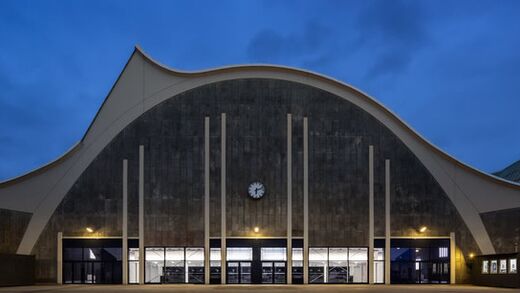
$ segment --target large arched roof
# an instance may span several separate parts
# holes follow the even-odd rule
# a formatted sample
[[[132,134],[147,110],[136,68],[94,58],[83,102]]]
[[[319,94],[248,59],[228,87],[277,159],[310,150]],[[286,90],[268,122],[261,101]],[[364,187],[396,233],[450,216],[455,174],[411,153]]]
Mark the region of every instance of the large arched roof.
[[[484,253],[493,253],[494,249],[480,217],[480,213],[514,207],[520,207],[520,184],[508,181],[480,171],[454,158],[425,139],[390,110],[363,92],[340,81],[309,71],[280,66],[264,65],[247,65],[231,66],[193,72],[185,72],[172,69],[153,60],[137,46],[80,142],[60,158],[38,169],[21,176],[0,183],[0,208],[17,210],[34,213],[17,252],[24,254],[29,254],[48,220],[71,186],[100,151],[127,125],[157,104],[187,90],[212,82],[242,78],[269,78],[287,80],[302,83],[328,91],[349,101],[366,111],[385,125],[410,148],[441,185],[456,207]]]

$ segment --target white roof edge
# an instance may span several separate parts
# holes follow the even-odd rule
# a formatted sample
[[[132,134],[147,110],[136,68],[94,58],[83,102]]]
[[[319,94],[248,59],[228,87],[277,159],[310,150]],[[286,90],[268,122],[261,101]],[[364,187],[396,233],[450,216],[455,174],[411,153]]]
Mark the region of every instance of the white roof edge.
[[[249,64],[231,65],[218,67],[195,71],[184,71],[172,68],[157,61],[150,56],[138,45],[134,46],[139,53],[140,53],[151,63],[163,69],[175,74],[189,75],[194,74],[207,74],[218,71],[233,69],[247,69],[253,67],[259,67],[267,69],[280,69],[303,73],[322,78],[339,84],[361,94],[390,114],[395,119],[405,126],[416,136],[433,149],[456,163],[490,179],[496,180],[506,184],[511,185],[520,189],[520,183],[512,181],[502,178],[481,170],[466,163],[461,161],[440,148],[422,135],[406,122],[402,118],[389,108],[365,92],[356,87],[334,78],[309,70],[280,65],[266,64]]]
[[[481,170],[459,160],[431,142],[422,135],[390,109],[368,94],[356,87],[334,78],[309,70],[280,65],[266,64],[249,64],[231,65],[193,71],[185,71],[172,68],[156,60],[150,56],[137,44],[125,65],[125,68],[136,52],[140,53],[147,61],[156,66],[173,74],[189,77],[191,75],[209,74],[221,71],[243,69],[267,69],[286,70],[295,73],[302,73],[329,81],[348,88],[362,95],[391,115],[391,117],[403,125],[414,135],[427,145],[453,162],[487,179],[496,181],[514,188],[520,189],[520,183],[512,181],[502,178]],[[118,81],[122,73],[126,71],[124,67],[111,89],[107,94],[103,102],[99,108],[95,116],[79,142],[78,142],[57,158],[41,166],[17,176],[1,181],[0,186],[15,183],[14,181],[20,180],[39,172],[43,169],[50,168],[59,163],[69,155],[80,147],[83,141],[89,132],[97,117]]]

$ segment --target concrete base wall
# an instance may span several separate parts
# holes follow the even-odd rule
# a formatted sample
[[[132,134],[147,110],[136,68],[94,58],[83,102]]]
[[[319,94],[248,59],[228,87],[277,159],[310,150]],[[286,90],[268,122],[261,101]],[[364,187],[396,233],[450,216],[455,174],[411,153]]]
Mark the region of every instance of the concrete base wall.
[[[35,284],[35,260],[34,256],[21,255],[11,254],[0,254],[0,286],[8,286],[31,285]]]

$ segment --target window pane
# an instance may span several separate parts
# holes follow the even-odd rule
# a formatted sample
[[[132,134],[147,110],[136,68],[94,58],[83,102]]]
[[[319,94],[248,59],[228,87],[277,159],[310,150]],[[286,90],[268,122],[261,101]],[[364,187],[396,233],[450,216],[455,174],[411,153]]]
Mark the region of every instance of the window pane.
[[[325,273],[328,271],[328,248],[309,248],[309,283],[326,283],[327,281]]]
[[[368,279],[367,275],[368,269],[368,248],[349,248],[349,282],[358,283],[366,283]]]
[[[384,260],[384,248],[374,248],[374,260]]]
[[[328,283],[349,283],[348,276],[348,248],[329,248],[329,266],[328,277],[325,278]]]
[[[490,273],[495,274],[498,272],[498,264],[497,260],[491,260],[491,264]]]
[[[232,248],[227,248],[227,260],[230,261],[236,261],[240,260],[245,261],[252,261],[253,256],[252,253],[252,248],[248,247],[230,247]]]
[[[384,261],[375,261],[374,264],[374,283],[379,284],[380,284],[384,283]]]
[[[82,253],[82,248],[64,248],[63,253],[63,259],[64,261],[71,260],[82,260],[82,256],[83,252]]]
[[[171,266],[179,266],[183,267],[184,265],[184,256],[185,258],[184,252],[184,248],[166,248],[166,266],[170,267]]]
[[[129,260],[139,260],[139,248],[129,248],[128,257]]]
[[[83,250],[84,256],[84,260],[102,260],[102,249],[100,248],[84,248]]]
[[[355,260],[356,261],[364,261],[368,260],[368,249],[366,248],[349,248],[349,255],[348,257],[349,261]]]
[[[122,259],[122,249],[117,247],[108,247],[103,249],[102,250],[102,256],[103,260],[108,261],[121,261]]]
[[[145,260],[146,258],[145,267],[145,282],[150,283],[161,283],[163,274],[164,260],[164,248],[145,248]]]
[[[213,267],[220,267],[221,265],[221,249],[219,248],[211,248],[210,251],[210,266]]]
[[[293,261],[292,266],[295,267],[303,267],[303,248],[293,248],[292,251],[292,259]]]
[[[286,248],[284,247],[262,247],[261,250],[261,260],[283,261],[287,260],[286,259]]]
[[[500,268],[499,273],[503,274],[506,273],[507,273],[507,260],[505,259],[501,259],[500,262]]]
[[[186,248],[186,265],[187,269],[188,277],[187,276],[188,283],[204,283],[204,248]]]
[[[482,268],[481,272],[484,274],[488,274],[489,272],[489,261],[487,260],[483,260],[482,263]]]
[[[131,284],[135,284],[139,283],[139,262],[137,261],[131,261],[130,260],[128,269],[129,273],[129,283]]]
[[[517,273],[517,259],[515,258],[513,258],[509,260],[509,273]]]

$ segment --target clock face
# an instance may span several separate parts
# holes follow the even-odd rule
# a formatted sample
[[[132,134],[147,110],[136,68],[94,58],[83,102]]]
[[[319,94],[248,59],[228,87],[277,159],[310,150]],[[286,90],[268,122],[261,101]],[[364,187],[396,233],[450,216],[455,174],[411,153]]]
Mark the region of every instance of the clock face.
[[[264,196],[265,192],[265,188],[263,184],[259,182],[254,182],[249,185],[248,192],[251,197],[255,199],[258,199]]]

